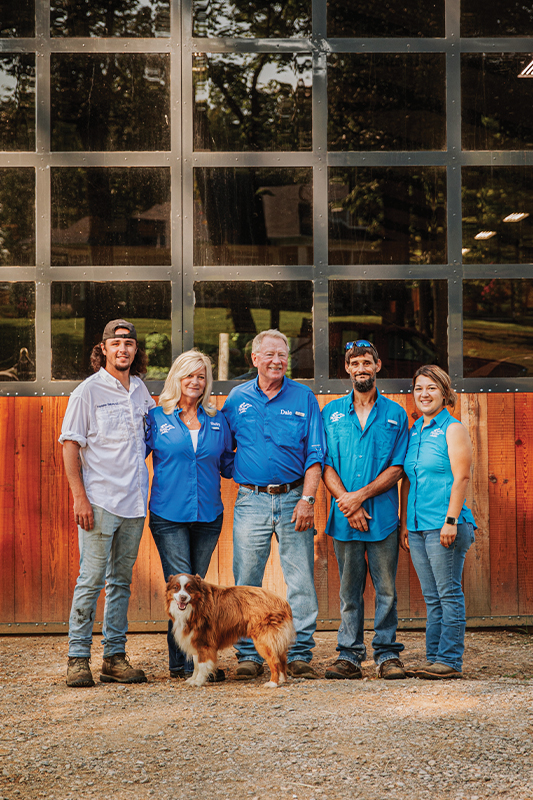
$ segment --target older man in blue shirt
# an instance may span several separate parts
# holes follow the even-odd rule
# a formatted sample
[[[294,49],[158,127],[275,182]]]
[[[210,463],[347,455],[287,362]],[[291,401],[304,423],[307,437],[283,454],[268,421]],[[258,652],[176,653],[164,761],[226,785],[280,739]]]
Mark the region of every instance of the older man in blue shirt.
[[[364,592],[367,574],[367,563],[376,593],[373,647],[379,677],[390,680],[407,677],[398,655],[405,647],[396,641],[397,611],[395,582],[399,551],[397,482],[401,476],[408,440],[408,424],[406,412],[396,403],[381,395],[375,384],[381,364],[376,348],[366,339],[346,344],[345,367],[353,383],[353,392],[344,398],[328,403],[322,411],[327,439],[327,450],[324,481],[333,497],[326,532],[333,537],[340,577],[341,624],[338,633],[338,660],[326,670],[326,679],[356,679],[362,677],[361,662],[367,657],[364,642]]]
[[[312,392],[305,386],[286,378],[289,351],[287,338],[277,330],[267,330],[256,335],[252,347],[252,361],[258,372],[257,378],[233,389],[223,407],[236,447],[233,478],[239,487],[234,513],[233,546],[233,571],[236,585],[260,586],[271,548],[272,534],[278,539],[281,566],[288,589],[287,598],[292,610],[297,639],[288,655],[288,671],[291,676],[311,679],[319,677],[310,665],[318,607],[314,581],[314,501],[324,462],[325,439],[319,406]],[[235,678],[243,680],[255,678],[263,672],[262,660],[250,640],[241,640],[237,647],[238,666]]]

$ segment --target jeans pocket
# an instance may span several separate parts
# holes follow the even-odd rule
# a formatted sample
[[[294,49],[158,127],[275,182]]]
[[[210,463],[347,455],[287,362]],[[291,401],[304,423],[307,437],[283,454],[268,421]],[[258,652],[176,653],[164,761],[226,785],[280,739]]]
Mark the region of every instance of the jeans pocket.
[[[248,489],[241,486],[239,488],[237,497],[234,506],[236,508],[244,504],[245,501],[250,498],[251,495],[255,494],[254,490]]]

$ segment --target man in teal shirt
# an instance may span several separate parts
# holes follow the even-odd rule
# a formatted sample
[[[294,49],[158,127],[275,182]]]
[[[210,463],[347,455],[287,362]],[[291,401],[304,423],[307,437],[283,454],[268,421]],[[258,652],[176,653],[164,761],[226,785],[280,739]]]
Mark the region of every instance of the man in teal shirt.
[[[405,646],[396,641],[397,607],[395,583],[399,552],[397,483],[401,476],[408,440],[408,419],[403,408],[379,393],[376,386],[376,376],[381,368],[381,362],[374,346],[366,339],[346,344],[345,366],[353,385],[352,393],[325,406],[322,413],[327,440],[327,450],[323,479],[333,498],[326,533],[332,536],[340,573],[341,623],[338,634],[338,660],[326,670],[325,678],[340,679],[362,678],[361,663],[367,657],[364,642],[364,592],[368,568],[376,592],[373,647],[379,677],[390,680],[406,677],[399,655]]]

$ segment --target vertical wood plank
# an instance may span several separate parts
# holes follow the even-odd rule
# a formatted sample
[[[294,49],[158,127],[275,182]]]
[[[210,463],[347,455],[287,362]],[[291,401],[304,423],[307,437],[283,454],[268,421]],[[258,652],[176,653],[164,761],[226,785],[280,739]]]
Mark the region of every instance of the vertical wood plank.
[[[467,554],[464,571],[464,581],[467,616],[483,616],[490,615],[491,606],[490,589],[490,550],[489,525],[488,439],[487,395],[477,394],[461,395],[462,421],[469,433],[472,444],[473,459],[472,464],[472,476],[467,493],[466,502],[473,514],[477,524],[476,541]]]
[[[516,503],[514,405],[514,397],[509,394],[491,394],[487,399],[489,492],[491,586],[491,614],[496,615],[513,615],[518,613],[516,510]]]
[[[15,515],[16,525],[15,548],[15,622],[42,621],[41,541],[40,518],[41,503],[40,444],[41,413],[42,403],[41,398],[17,398],[15,418]]]
[[[516,464],[517,532],[518,584],[519,601],[518,610],[521,615],[533,613],[533,395],[529,394],[515,395],[515,424]]]
[[[41,440],[41,481],[42,493],[41,516],[42,558],[42,597],[43,619],[52,622],[61,622],[69,617],[69,587],[68,583],[69,551],[68,531],[69,527],[69,497],[68,486],[62,458],[62,448],[58,441],[62,420],[66,406],[66,398],[47,397],[41,399],[42,411]]]
[[[14,480],[15,466],[15,397],[0,398],[0,584],[3,588],[0,592],[0,623],[12,623],[15,618],[15,488]]]

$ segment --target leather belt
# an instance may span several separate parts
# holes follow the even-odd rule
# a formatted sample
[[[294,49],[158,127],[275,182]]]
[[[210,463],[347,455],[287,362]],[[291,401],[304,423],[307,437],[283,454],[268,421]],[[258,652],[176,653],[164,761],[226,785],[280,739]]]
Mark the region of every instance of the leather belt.
[[[243,487],[261,493],[267,493],[275,495],[286,493],[295,488],[302,485],[305,482],[303,477],[289,484],[270,484],[264,487],[244,484],[239,484]]]

